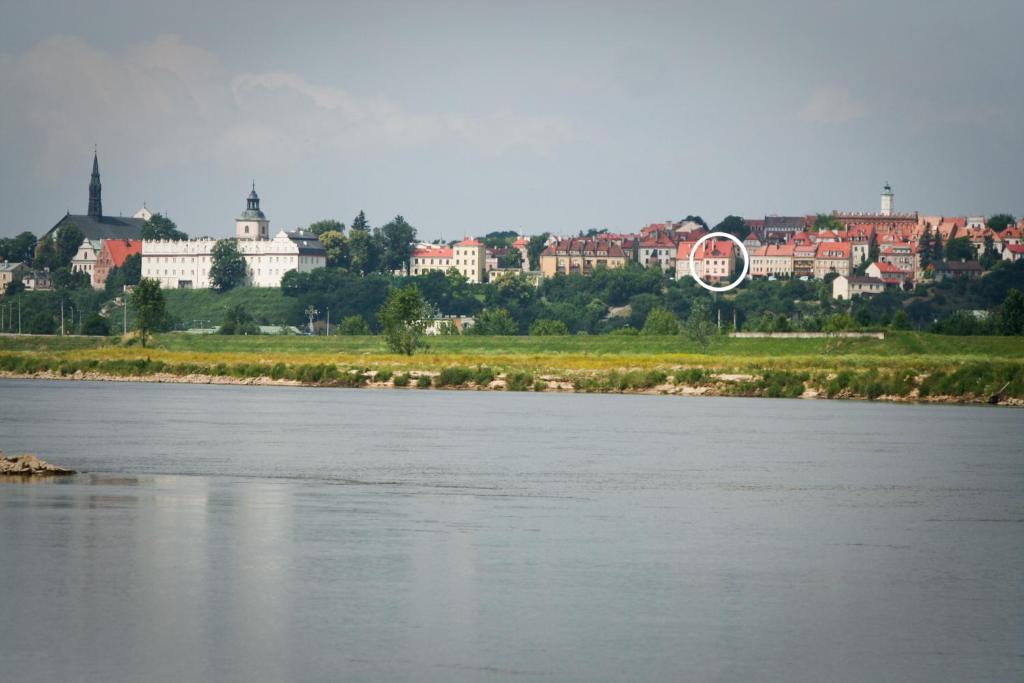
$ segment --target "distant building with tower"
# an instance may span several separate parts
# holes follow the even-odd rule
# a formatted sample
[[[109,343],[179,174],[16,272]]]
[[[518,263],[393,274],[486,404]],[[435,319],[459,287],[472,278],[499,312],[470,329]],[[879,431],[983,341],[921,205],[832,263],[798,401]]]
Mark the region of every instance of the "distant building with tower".
[[[880,213],[884,216],[891,216],[893,212],[893,193],[891,187],[888,182],[885,185],[881,194],[880,203]]]
[[[246,285],[256,287],[278,287],[284,274],[290,271],[306,272],[326,266],[326,252],[316,235],[305,230],[280,231],[271,239],[269,235],[269,221],[260,207],[260,200],[254,184],[246,200],[246,209],[235,219],[235,236],[238,249],[246,261]],[[156,279],[162,288],[210,288],[213,284],[210,278],[212,251],[217,239],[204,237],[190,240],[145,240],[142,244],[142,277]]]

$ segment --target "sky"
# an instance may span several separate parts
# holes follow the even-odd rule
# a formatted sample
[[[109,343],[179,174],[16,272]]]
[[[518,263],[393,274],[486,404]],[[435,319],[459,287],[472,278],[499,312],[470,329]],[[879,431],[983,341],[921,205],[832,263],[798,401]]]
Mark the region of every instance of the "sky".
[[[143,205],[166,214],[190,235],[229,236],[254,179],[273,232],[332,217],[348,224],[361,209],[374,226],[402,214],[425,239],[454,239],[503,229],[564,234],[595,228],[627,230],[696,213],[713,223],[730,213],[750,217],[845,210],[877,211],[882,184],[893,184],[896,210],[951,215],[1024,214],[1024,40],[1024,2],[1009,1],[860,1],[572,2],[197,2],[0,0],[0,236],[46,231],[67,211],[85,213],[94,144],[99,151],[105,213],[130,215]]]

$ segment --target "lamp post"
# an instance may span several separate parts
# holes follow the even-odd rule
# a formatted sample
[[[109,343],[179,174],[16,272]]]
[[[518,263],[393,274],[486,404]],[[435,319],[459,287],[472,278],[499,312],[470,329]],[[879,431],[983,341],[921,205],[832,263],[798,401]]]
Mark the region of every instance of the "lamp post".
[[[320,313],[313,305],[308,305],[305,311],[307,317],[309,322],[308,327],[311,336],[313,332],[313,321],[315,317]]]
[[[327,336],[330,336],[330,309],[328,306],[326,310],[327,320]]]

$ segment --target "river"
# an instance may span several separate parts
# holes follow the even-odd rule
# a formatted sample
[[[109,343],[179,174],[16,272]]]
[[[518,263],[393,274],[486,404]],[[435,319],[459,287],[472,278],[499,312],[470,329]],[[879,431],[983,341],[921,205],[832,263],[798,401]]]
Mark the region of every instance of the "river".
[[[85,474],[31,483],[0,481],[0,679],[7,681],[868,681],[1020,681],[1024,674],[1024,412],[1014,409],[796,400],[313,388],[0,380],[0,447],[9,454],[26,450]]]

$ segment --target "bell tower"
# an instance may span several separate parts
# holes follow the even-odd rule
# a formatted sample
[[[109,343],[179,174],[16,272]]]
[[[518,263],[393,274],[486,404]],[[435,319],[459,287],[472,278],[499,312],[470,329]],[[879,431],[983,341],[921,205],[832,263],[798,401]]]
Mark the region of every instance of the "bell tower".
[[[94,149],[94,159],[91,180],[89,186],[89,193],[88,216],[98,219],[102,216],[101,185],[97,154]]]
[[[885,216],[891,216],[893,209],[893,193],[891,187],[888,182],[885,185],[881,194],[881,214]]]
[[[255,186],[253,181],[252,189],[247,199],[247,206],[245,210],[236,220],[236,238],[240,240],[269,240],[269,221],[260,209],[260,200],[255,190]]]

